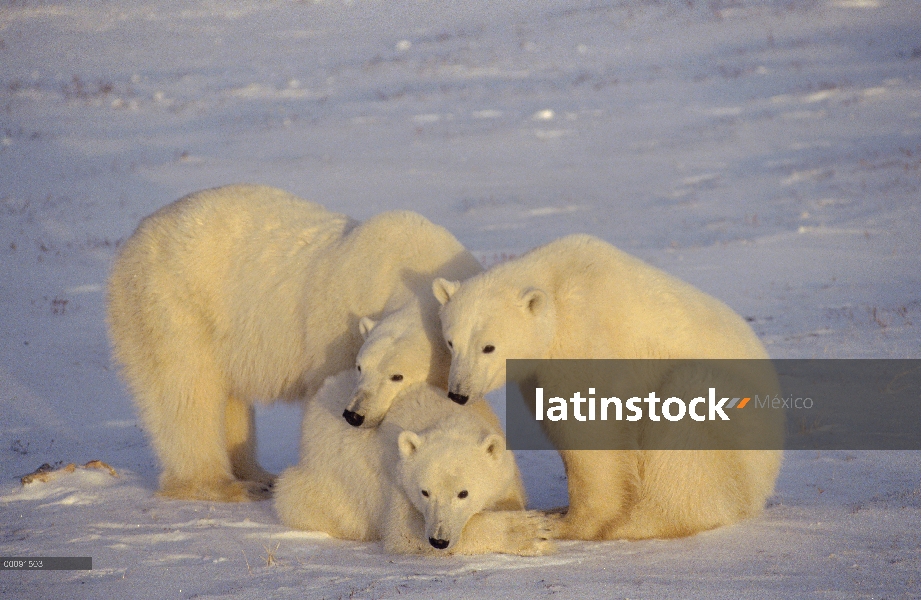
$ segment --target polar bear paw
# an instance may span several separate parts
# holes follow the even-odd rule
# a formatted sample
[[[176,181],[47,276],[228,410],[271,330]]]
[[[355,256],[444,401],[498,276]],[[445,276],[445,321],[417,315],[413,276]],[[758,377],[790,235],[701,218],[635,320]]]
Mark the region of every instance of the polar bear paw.
[[[537,556],[549,554],[555,552],[555,545],[552,539],[552,529],[550,521],[544,514],[538,511],[507,511],[506,516],[506,538],[511,551],[521,556]]]
[[[173,499],[230,502],[245,502],[265,500],[272,497],[272,486],[264,482],[252,481],[232,480],[205,481],[167,480],[162,482],[158,495]]]

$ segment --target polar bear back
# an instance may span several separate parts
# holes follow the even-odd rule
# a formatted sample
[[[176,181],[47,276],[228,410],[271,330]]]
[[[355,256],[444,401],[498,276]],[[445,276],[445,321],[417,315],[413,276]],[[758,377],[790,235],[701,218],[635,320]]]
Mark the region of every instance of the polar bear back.
[[[723,302],[593,236],[579,234],[567,236],[530,251],[518,259],[497,265],[479,277],[482,281],[480,293],[496,293],[487,290],[525,289],[536,286],[547,290],[557,304],[557,340],[551,357],[621,358],[768,358],[764,348],[745,321]]]
[[[331,242],[342,237],[357,224],[351,219],[272,187],[247,185],[234,185],[197,192],[166,206],[144,219],[120,251],[110,278],[108,315],[115,357],[125,368],[128,379],[139,390],[158,378],[151,368],[190,350],[176,343],[176,338],[194,331],[198,354],[213,358],[230,380],[231,392],[244,397],[273,398],[297,387],[307,359],[300,315],[305,314],[304,293],[310,274],[309,266],[325,254]]]

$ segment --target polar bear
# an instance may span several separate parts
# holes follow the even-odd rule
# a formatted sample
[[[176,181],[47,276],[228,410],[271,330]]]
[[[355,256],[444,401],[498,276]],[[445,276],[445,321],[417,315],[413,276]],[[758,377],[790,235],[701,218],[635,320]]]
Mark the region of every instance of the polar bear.
[[[765,349],[745,321],[720,301],[592,236],[574,235],[554,241],[460,283],[441,278],[434,281],[432,290],[441,304],[442,333],[453,354],[449,380],[450,397],[459,403],[504,385],[506,358],[631,358],[654,359],[712,358],[768,358]],[[560,450],[567,474],[570,506],[554,532],[559,537],[577,539],[633,539],[684,536],[759,514],[772,491],[782,458],[781,451],[698,451],[686,450],[584,451]],[[655,373],[661,397],[680,396],[701,379],[690,373]],[[721,384],[737,388],[754,383],[756,390],[779,390],[773,369],[745,381],[734,381],[732,374],[721,373]],[[542,424],[554,442],[551,423]]]
[[[359,328],[364,340],[356,360],[358,382],[354,393],[343,414],[347,422],[354,426],[375,427],[380,423],[398,393],[416,383],[423,382],[447,390],[451,356],[442,337],[438,312],[439,304],[430,293],[425,300],[412,300],[379,321],[366,317],[359,320]]]
[[[380,317],[385,311],[394,312],[413,298],[431,298],[431,280],[436,276],[464,278],[482,267],[448,231],[409,211],[387,212],[360,223],[278,189],[249,185],[234,185],[194,193],[163,208],[143,220],[118,253],[108,285],[108,323],[115,359],[121,366],[162,468],[159,493],[168,497],[239,502],[268,497],[274,477],[256,463],[253,401],[311,398],[327,376],[353,366],[362,342],[357,323],[362,316]]]
[[[386,551],[397,553],[458,554],[490,553],[543,554],[552,550],[546,518],[534,511],[524,511],[525,493],[512,452],[507,450],[496,417],[484,399],[473,400],[463,409],[446,398],[443,390],[424,383],[414,384],[399,393],[377,429],[350,427],[340,416],[359,375],[352,369],[330,378],[305,410],[299,464],[284,471],[276,482],[275,509],[282,523],[293,528],[323,532],[346,540],[383,540]]]

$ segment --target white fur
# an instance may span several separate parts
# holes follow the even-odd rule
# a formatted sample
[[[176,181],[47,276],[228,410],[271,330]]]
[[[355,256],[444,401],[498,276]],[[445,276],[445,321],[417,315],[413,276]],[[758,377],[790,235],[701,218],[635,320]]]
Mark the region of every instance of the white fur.
[[[386,551],[399,553],[462,554],[497,552],[520,554],[543,554],[552,548],[547,540],[546,519],[534,512],[521,511],[525,504],[524,491],[512,453],[507,450],[495,415],[482,398],[462,408],[447,399],[442,390],[421,382],[410,386],[397,396],[379,427],[373,429],[351,427],[339,417],[357,381],[357,373],[349,370],[329,379],[306,409],[303,422],[300,464],[283,472],[276,483],[276,510],[283,524],[298,529],[323,531],[335,537],[354,540],[383,540]],[[446,548],[435,549],[431,539],[447,542]]]
[[[441,317],[444,337],[453,349],[449,389],[456,396],[478,396],[504,384],[506,358],[759,358],[768,358],[765,350],[748,325],[724,303],[594,237],[577,235],[562,238],[460,283],[438,278],[433,284],[433,293],[442,304]],[[773,488],[782,457],[781,451],[560,451],[567,470],[570,500],[569,510],[558,526],[559,537],[593,539],[667,537],[685,535],[733,522],[759,513]],[[656,375],[662,390],[681,398],[700,377],[665,372]],[[770,373],[756,376],[755,390],[777,390],[776,378]],[[721,384],[732,388],[752,384],[722,373]]]
[[[461,278],[481,267],[448,231],[411,212],[387,212],[361,223],[271,187],[237,185],[202,191],[178,200],[144,219],[122,248],[113,267],[108,290],[108,317],[113,347],[163,469],[160,492],[171,497],[223,500],[246,500],[266,496],[274,477],[256,464],[252,402],[260,400],[311,398],[327,376],[352,367],[362,342],[357,320],[396,311],[415,298],[428,298],[432,278],[438,275]]]
[[[358,326],[365,340],[355,362],[359,370],[358,385],[346,409],[364,417],[362,427],[376,427],[388,410],[395,396],[412,385],[423,381],[447,391],[451,356],[441,334],[438,313],[439,305],[429,293],[425,301],[411,301],[378,321],[368,318],[362,319]]]

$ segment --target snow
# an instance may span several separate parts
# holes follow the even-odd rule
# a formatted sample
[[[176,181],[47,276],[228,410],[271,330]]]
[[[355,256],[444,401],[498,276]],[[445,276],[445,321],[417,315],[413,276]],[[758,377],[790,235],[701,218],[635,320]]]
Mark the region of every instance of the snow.
[[[412,2],[408,1],[235,2],[22,0],[0,10],[0,556],[93,556],[93,571],[0,571],[0,594],[10,598],[157,597],[459,598],[556,597],[667,598],[921,598],[921,456],[918,452],[790,452],[763,517],[682,540],[561,544],[554,556],[424,558],[386,555],[378,544],[351,543],[280,526],[269,502],[239,505],[168,501],[154,497],[157,466],[125,389],[110,362],[104,322],[104,283],[116,248],[145,214],[193,190],[240,181],[276,185],[361,219],[396,207],[414,210],[449,228],[488,265],[571,232],[598,236],[716,295],[749,319],[775,358],[919,358],[921,346],[921,3],[914,0],[721,0],[677,2],[638,0]],[[275,405],[259,411],[260,460],[275,473],[296,461],[299,409]],[[533,508],[566,504],[566,481],[556,452],[518,454]],[[44,483],[18,484],[42,463],[81,463],[103,459],[119,473],[80,468]],[[502,393],[490,397],[501,411]]]

